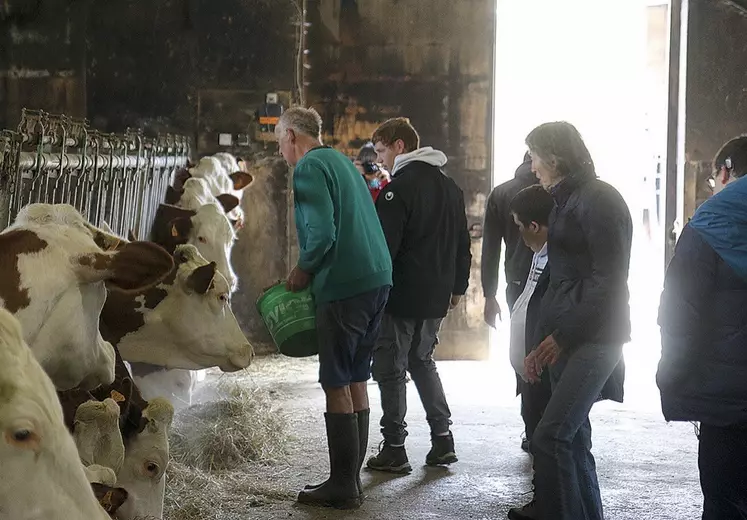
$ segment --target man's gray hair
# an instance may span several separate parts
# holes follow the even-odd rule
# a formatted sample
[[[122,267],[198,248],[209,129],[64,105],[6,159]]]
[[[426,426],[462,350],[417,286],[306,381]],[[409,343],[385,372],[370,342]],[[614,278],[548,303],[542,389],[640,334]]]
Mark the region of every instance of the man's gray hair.
[[[283,132],[288,129],[292,130],[296,133],[300,133],[315,138],[321,138],[322,119],[318,112],[313,108],[291,107],[282,114],[278,126],[278,131]]]

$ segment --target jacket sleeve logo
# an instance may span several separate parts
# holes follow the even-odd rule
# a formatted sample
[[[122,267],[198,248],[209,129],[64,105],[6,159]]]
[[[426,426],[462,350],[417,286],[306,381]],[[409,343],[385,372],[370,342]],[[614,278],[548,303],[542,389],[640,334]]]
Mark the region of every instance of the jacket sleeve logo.
[[[390,191],[385,194],[385,199],[386,201],[390,201],[393,200],[394,196],[394,192]]]

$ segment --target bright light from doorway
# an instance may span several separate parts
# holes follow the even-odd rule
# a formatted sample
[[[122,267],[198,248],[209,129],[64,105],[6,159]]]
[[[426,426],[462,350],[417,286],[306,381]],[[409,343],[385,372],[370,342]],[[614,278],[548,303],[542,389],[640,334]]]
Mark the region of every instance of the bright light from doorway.
[[[537,125],[548,121],[565,120],[574,124],[584,137],[594,159],[600,178],[614,185],[628,202],[635,225],[634,248],[630,279],[634,326],[633,341],[626,349],[631,386],[647,387],[651,383],[659,353],[658,329],[655,322],[662,277],[662,234],[657,223],[657,167],[662,168],[665,161],[666,99],[666,24],[659,23],[667,16],[666,1],[636,0],[497,0],[495,104],[494,183],[498,184],[510,178],[525,152],[524,137]],[[494,334],[495,358],[507,358],[506,326]]]

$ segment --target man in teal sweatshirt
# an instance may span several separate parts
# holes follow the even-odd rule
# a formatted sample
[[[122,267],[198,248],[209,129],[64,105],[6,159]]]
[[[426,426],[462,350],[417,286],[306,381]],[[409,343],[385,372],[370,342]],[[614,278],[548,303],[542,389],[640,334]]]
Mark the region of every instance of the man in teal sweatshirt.
[[[374,205],[366,185],[350,159],[321,142],[321,118],[315,110],[293,107],[283,114],[276,129],[280,151],[288,163],[294,167],[293,184],[296,223],[299,245],[299,261],[288,277],[288,290],[299,291],[311,285],[316,305],[317,332],[319,340],[320,381],[326,395],[326,422],[330,462],[330,478],[322,484],[306,487],[298,496],[299,503],[348,509],[359,507],[363,499],[360,478],[360,470],[367,450],[370,413],[366,383],[370,377],[372,351],[392,283],[392,265],[388,248]]]

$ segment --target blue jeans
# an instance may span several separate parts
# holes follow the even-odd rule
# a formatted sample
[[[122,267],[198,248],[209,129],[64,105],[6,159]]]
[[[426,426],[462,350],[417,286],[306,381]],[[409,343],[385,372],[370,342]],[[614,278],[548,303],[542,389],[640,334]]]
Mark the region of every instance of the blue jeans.
[[[564,353],[556,364],[550,368],[552,394],[532,440],[532,449],[534,457],[536,496],[541,518],[549,520],[603,520],[603,511],[594,458],[591,452],[591,425],[588,417],[593,404],[598,400],[602,389],[621,358],[623,346],[582,345]]]

